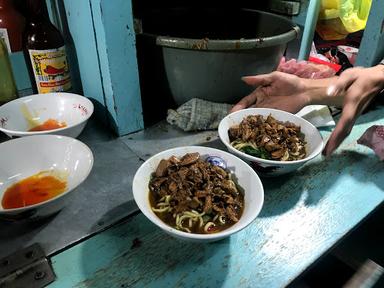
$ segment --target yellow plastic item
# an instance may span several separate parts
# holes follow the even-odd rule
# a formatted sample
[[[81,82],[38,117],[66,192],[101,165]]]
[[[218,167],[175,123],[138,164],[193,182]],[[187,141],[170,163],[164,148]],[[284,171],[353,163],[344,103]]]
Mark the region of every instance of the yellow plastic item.
[[[321,0],[321,8],[319,16],[319,22],[317,30],[321,37],[325,34],[328,35],[323,39],[330,40],[335,40],[345,38],[350,33],[356,32],[365,28],[368,18],[372,0]],[[335,33],[328,33],[331,31],[335,31]],[[331,39],[327,39],[327,37],[331,37]]]
[[[338,40],[345,39],[349,33],[345,28],[343,24],[340,19],[341,18],[334,18],[336,19],[323,20],[319,20],[316,26],[316,30],[322,39],[327,40]]]
[[[323,20],[332,19],[338,18],[340,14],[339,13],[339,0],[322,0],[321,2],[321,6],[320,10],[319,19]]]

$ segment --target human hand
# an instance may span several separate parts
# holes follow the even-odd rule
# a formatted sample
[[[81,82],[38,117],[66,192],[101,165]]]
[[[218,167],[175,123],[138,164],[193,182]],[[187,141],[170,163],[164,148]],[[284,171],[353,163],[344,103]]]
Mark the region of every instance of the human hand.
[[[241,100],[232,108],[231,113],[245,108],[255,107],[262,108],[273,108],[287,111],[293,113],[295,113],[305,106],[309,104],[310,100],[308,96],[306,87],[304,83],[305,79],[302,79],[297,76],[275,71],[269,74],[243,77],[242,80],[249,85],[256,87],[256,88],[252,93]]]
[[[327,91],[329,97],[343,98],[343,103],[342,114],[323,151],[323,155],[327,156],[331,155],[334,151],[349,134],[357,118],[361,114],[371,101],[384,87],[384,66],[379,65],[371,68],[354,68],[346,70],[341,75],[334,83],[330,85]]]

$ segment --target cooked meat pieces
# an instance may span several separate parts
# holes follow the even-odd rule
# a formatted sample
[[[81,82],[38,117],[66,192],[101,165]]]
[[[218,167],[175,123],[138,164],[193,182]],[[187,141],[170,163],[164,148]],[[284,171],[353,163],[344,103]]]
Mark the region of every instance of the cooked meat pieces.
[[[180,158],[173,156],[168,159],[161,160],[150,182],[149,187],[156,199],[160,199],[166,195],[170,195],[170,204],[172,209],[172,213],[179,213],[193,209],[199,213],[203,213],[222,216],[231,221],[238,221],[241,215],[241,209],[235,209],[235,207],[243,207],[243,199],[236,186],[230,178],[229,173],[223,169],[201,159],[199,153],[189,153]]]
[[[234,222],[238,222],[239,219],[237,218],[237,214],[235,210],[232,206],[231,204],[230,206],[226,207],[226,213],[228,216],[228,218]]]
[[[178,163],[181,165],[179,166],[184,166],[189,165],[194,163],[198,160],[200,156],[199,153],[189,153],[185,155],[179,160],[182,162]]]
[[[212,197],[213,196],[209,195],[205,198],[205,203],[204,205],[203,212],[208,213],[210,213],[212,209]]]
[[[235,125],[229,128],[228,135],[231,143],[236,141],[236,143],[251,143],[252,147],[263,148],[270,155],[270,159],[285,161],[301,159],[306,156],[304,136],[301,132],[300,127],[290,122],[280,122],[270,115],[265,118],[261,115],[249,115],[243,119],[239,125]]]
[[[157,177],[161,177],[165,176],[168,168],[172,163],[168,160],[166,160],[162,159],[159,164],[155,172]]]

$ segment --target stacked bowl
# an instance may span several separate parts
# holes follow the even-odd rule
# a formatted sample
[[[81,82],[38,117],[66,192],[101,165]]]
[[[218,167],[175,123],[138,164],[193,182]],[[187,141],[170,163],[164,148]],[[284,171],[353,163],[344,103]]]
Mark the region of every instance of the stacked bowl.
[[[20,98],[0,106],[0,130],[13,139],[0,143],[0,219],[13,220],[37,219],[51,215],[61,210],[66,204],[69,197],[88,176],[93,166],[93,155],[91,150],[83,143],[75,138],[82,132],[94,109],[92,102],[85,97],[69,93],[52,93],[48,94],[38,94]]]

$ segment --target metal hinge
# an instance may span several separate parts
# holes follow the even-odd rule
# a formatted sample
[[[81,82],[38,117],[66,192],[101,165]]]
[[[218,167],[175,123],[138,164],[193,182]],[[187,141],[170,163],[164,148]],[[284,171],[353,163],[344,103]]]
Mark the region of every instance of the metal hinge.
[[[50,262],[46,257],[41,247],[37,244],[33,244],[33,245],[18,251],[0,260],[0,288],[42,288],[55,280],[55,275],[51,266]]]

